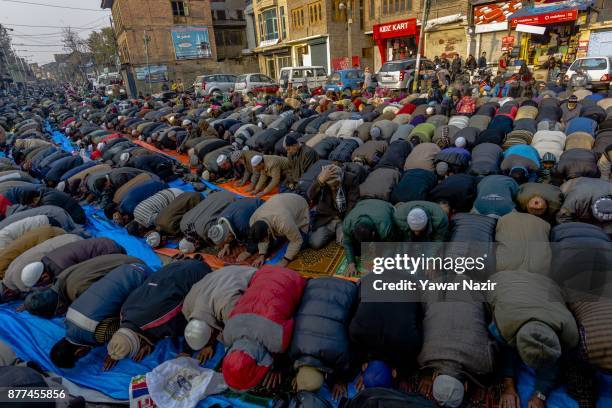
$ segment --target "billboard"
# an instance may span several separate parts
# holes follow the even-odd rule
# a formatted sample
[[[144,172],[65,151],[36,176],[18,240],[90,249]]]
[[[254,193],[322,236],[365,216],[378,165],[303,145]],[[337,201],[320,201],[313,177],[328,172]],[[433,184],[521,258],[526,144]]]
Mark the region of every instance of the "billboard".
[[[147,71],[147,67],[135,67],[136,77],[137,80],[145,81],[149,81],[152,83],[164,82],[168,81],[167,66],[165,65],[150,65]]]
[[[210,44],[208,27],[202,26],[174,26],[171,30],[172,39],[175,52],[175,56],[176,60],[209,58],[212,56],[212,52]]]
[[[489,24],[494,23],[499,23],[507,21],[507,17],[522,8],[522,4],[521,0],[511,0],[504,2],[475,6],[473,12],[475,25]]]

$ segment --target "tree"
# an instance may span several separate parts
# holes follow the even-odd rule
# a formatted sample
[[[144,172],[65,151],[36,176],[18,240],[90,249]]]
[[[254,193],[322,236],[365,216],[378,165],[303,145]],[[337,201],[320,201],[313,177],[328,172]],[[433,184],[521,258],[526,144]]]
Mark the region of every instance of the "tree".
[[[65,27],[63,31],[62,43],[64,44],[64,48],[70,55],[70,60],[69,64],[71,69],[75,74],[80,76],[84,83],[87,79],[84,69],[84,61],[83,57],[87,50],[87,45],[86,41],[79,37],[79,35],[69,27]]]
[[[86,42],[88,50],[92,54],[94,63],[99,68],[113,68],[115,64],[117,52],[117,46],[114,35],[113,29],[110,27],[106,27],[98,31],[93,31],[89,36]]]

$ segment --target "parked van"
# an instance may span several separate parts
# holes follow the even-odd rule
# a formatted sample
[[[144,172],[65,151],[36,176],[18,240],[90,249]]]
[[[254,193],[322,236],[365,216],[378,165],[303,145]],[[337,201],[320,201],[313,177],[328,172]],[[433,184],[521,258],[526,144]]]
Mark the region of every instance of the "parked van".
[[[309,91],[314,89],[323,87],[328,80],[326,70],[323,66],[311,66],[309,67],[285,67],[280,69],[280,78],[279,82],[280,86],[283,90],[296,89],[306,87]]]

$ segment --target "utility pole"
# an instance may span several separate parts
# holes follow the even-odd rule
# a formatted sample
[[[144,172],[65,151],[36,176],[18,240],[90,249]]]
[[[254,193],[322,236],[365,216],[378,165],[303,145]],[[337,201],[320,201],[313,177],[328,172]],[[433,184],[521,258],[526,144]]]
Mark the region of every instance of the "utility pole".
[[[413,81],[412,88],[413,92],[417,91],[419,83],[419,76],[420,70],[421,56],[423,48],[424,36],[427,23],[430,5],[430,0],[423,0],[423,11],[421,21],[421,28],[419,34],[419,39],[417,55],[415,66],[414,74],[415,76]]]
[[[153,94],[152,93],[151,76],[150,74],[149,59],[148,45],[150,41],[150,37],[147,34],[146,28],[144,31],[144,37],[143,37],[145,48],[146,65],[147,71],[146,78],[148,85],[149,95]]]
[[[352,68],[353,63],[352,62],[353,49],[352,46],[352,33],[353,13],[353,9],[352,4],[353,0],[347,0],[347,22],[348,44],[348,49],[349,67],[347,68]]]

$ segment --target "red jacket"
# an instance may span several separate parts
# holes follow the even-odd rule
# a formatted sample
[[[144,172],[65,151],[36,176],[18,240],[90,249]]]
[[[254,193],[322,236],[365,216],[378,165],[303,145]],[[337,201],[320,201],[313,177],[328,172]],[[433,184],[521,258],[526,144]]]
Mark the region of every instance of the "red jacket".
[[[412,114],[416,108],[416,105],[415,105],[411,103],[407,103],[399,110],[397,114]]]
[[[290,343],[294,324],[293,317],[300,303],[302,294],[306,284],[306,280],[293,270],[273,265],[266,265],[259,269],[253,276],[247,289],[244,294],[235,305],[225,326],[223,335],[226,345],[230,345],[236,340],[242,337],[253,337],[263,343],[268,351],[274,353],[280,353],[285,351]]]

